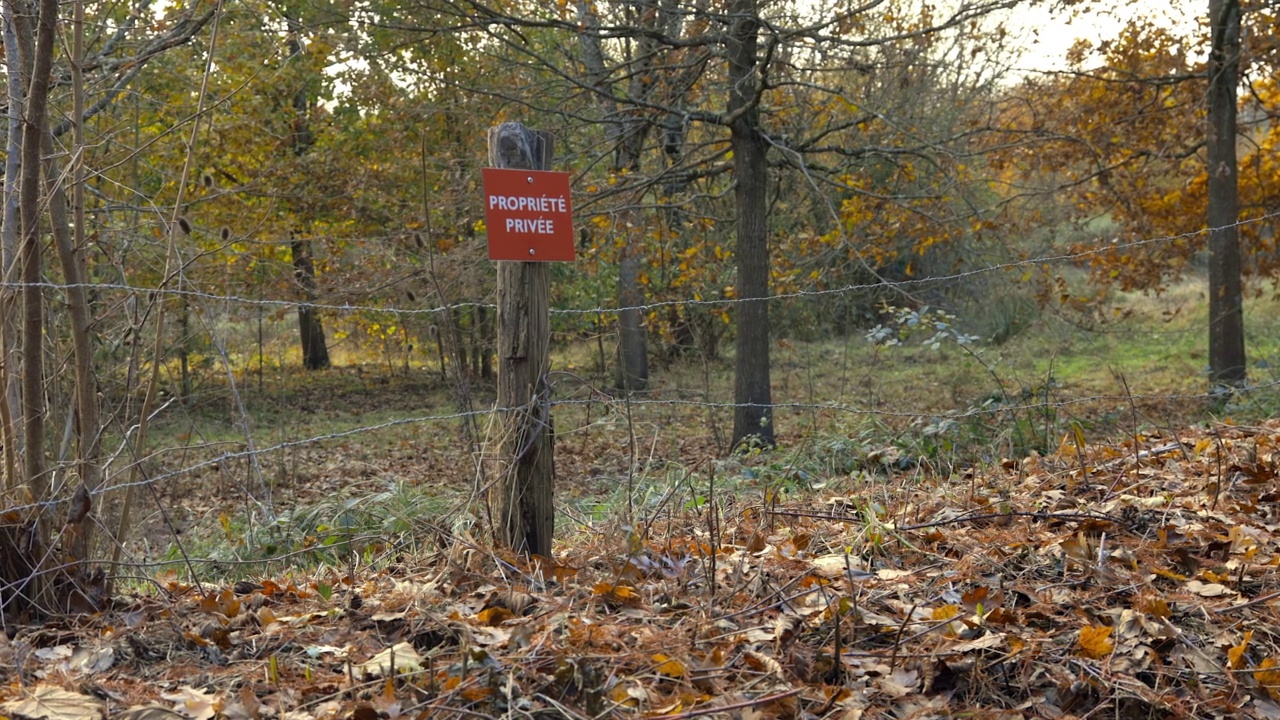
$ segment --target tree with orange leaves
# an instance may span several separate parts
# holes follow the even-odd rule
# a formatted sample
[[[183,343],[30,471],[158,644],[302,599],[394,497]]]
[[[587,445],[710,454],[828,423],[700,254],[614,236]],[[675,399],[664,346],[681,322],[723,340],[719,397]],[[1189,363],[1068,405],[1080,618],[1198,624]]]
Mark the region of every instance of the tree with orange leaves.
[[[1121,229],[1118,236],[1072,245],[1097,282],[1126,289],[1159,290],[1186,273],[1192,262],[1204,252],[1210,280],[1209,371],[1214,386],[1237,385],[1245,381],[1241,273],[1274,277],[1280,269],[1273,232],[1260,219],[1280,206],[1274,150],[1280,136],[1276,112],[1274,11],[1244,6],[1236,0],[1211,0],[1208,40],[1182,37],[1148,22],[1132,25],[1112,42],[1102,46],[1102,65],[1084,70],[1087,44],[1073,49],[1073,70],[1045,80],[1030,80],[1003,99],[1003,147],[995,156],[1009,197],[1039,201],[1045,191],[1066,196],[1072,219],[1080,223],[1107,217]],[[1245,149],[1245,158],[1237,163],[1237,148]],[[1241,262],[1240,242],[1249,261]]]

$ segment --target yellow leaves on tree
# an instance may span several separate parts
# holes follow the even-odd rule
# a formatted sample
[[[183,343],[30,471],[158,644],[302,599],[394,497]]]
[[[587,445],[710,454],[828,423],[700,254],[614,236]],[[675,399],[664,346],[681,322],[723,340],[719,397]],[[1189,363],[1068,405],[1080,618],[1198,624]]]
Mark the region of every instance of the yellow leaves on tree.
[[[1159,288],[1182,273],[1206,242],[1202,230],[1208,191],[1202,149],[1206,131],[1206,83],[1203,59],[1196,42],[1150,22],[1136,22],[1098,49],[1104,54],[1096,66],[1085,66],[1091,56],[1082,46],[1073,55],[1077,73],[1030,81],[1006,94],[998,123],[1005,136],[988,157],[1011,198],[1034,186],[1045,190],[1025,213],[1028,228],[1073,219],[1084,222],[1106,217],[1118,227],[1072,245],[1096,282],[1127,290]],[[1242,125],[1240,172],[1240,205],[1245,209],[1275,207],[1280,176],[1275,149],[1280,143],[1280,123]],[[1244,248],[1254,259],[1245,271],[1273,276],[1280,268],[1274,255],[1275,239],[1263,223],[1244,223],[1239,227]],[[1245,76],[1258,79],[1252,88],[1241,90],[1241,118],[1257,117],[1276,106],[1274,70],[1262,70]],[[1244,63],[1272,63],[1264,54],[1266,43],[1274,43],[1274,34],[1260,17],[1246,44]],[[1058,202],[1059,216],[1041,215],[1046,196]]]

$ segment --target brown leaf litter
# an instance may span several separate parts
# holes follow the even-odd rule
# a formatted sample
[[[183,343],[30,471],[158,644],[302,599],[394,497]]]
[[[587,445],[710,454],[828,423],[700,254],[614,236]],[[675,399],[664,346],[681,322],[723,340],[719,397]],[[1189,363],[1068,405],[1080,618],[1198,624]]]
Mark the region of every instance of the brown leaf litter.
[[[1280,422],[1260,427],[1221,426],[1172,436],[1139,436],[1119,446],[1080,446],[1069,436],[1058,452],[937,478],[828,479],[828,494],[776,504],[773,496],[719,497],[678,510],[664,505],[631,526],[566,526],[555,558],[526,561],[495,550],[460,531],[433,552],[304,576],[299,572],[201,590],[174,574],[154,579],[158,591],[118,599],[108,613],[0,634],[0,713],[13,717],[70,720],[125,714],[130,720],[387,719],[507,717],[782,718],[1017,718],[1280,717],[1280,545]]]

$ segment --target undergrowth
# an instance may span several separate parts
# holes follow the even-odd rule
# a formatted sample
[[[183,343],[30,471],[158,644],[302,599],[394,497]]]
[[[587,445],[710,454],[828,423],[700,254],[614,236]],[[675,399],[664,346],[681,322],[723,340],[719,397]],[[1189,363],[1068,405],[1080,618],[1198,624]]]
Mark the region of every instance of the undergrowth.
[[[388,479],[383,489],[370,493],[353,493],[295,506],[263,521],[252,521],[243,515],[220,514],[217,528],[203,528],[185,537],[182,543],[172,543],[161,563],[170,566],[196,559],[209,579],[262,574],[273,568],[347,567],[355,563],[363,565],[375,564],[390,552],[414,554],[429,546],[445,531],[440,524],[456,514],[465,499],[435,493],[433,488]]]
[[[965,319],[935,308],[884,308],[882,324],[865,335],[810,343],[779,341],[774,357],[775,401],[806,406],[778,411],[780,448],[727,455],[728,408],[664,403],[668,400],[718,402],[732,385],[732,358],[675,362],[656,372],[650,392],[636,395],[634,403],[609,395],[604,375],[572,374],[572,404],[556,408],[560,538],[604,525],[633,532],[641,518],[736,497],[761,504],[839,488],[943,478],[1019,458],[1053,453],[1066,439],[1108,443],[1216,418],[1247,422],[1275,415],[1280,406],[1280,347],[1270,298],[1251,299],[1248,313],[1253,386],[1211,405],[1205,401],[1199,296],[1179,289],[1162,297],[1124,296],[1106,322],[1087,324],[1059,313],[1045,313],[999,344],[965,333]],[[265,518],[251,519],[241,498],[214,498],[185,534],[186,553],[220,562],[262,562],[287,556],[290,562],[341,564],[368,548],[417,547],[433,522],[455,522],[450,509],[474,491],[473,446],[461,422],[396,425],[347,437],[348,432],[403,418],[457,412],[459,395],[431,367],[386,371],[358,366],[315,373],[283,372],[259,390],[257,377],[241,379],[246,416],[206,384],[200,402],[176,403],[157,421],[158,461],[172,466],[201,461],[250,436],[260,445],[343,434],[344,438],[305,444],[267,462],[279,509]],[[480,383],[470,389],[476,407],[491,407],[493,389]],[[485,523],[482,501],[466,507],[468,522]],[[152,547],[163,546],[169,530],[152,528]],[[595,350],[593,345],[566,353],[570,358]],[[176,547],[159,555],[173,560],[181,554]]]

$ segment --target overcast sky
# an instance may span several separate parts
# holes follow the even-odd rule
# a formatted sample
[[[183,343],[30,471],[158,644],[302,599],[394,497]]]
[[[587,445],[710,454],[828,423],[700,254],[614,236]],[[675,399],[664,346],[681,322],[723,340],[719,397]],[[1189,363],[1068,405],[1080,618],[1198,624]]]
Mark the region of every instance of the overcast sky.
[[[1140,17],[1150,17],[1167,26],[1177,28],[1188,33],[1194,32],[1201,16],[1207,14],[1208,1],[1193,3],[1182,0],[1130,0],[1102,10],[1084,3],[1075,11],[1053,12],[1041,4],[1021,6],[1014,12],[1008,28],[1015,37],[1024,38],[1026,50],[1020,66],[1024,71],[1065,69],[1067,65],[1064,59],[1067,51],[1078,38],[1087,38],[1097,45],[1099,41],[1116,37],[1124,26]]]

